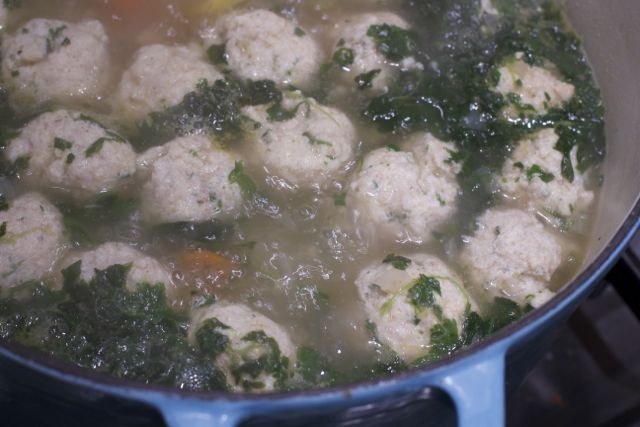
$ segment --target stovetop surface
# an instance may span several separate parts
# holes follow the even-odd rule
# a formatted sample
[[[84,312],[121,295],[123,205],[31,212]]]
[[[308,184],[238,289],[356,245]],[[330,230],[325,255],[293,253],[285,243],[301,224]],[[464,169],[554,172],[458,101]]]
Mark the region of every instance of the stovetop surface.
[[[578,309],[567,325],[560,330],[554,343],[507,404],[508,427],[532,426],[631,427],[640,427],[640,237],[623,258],[611,271],[595,293]]]

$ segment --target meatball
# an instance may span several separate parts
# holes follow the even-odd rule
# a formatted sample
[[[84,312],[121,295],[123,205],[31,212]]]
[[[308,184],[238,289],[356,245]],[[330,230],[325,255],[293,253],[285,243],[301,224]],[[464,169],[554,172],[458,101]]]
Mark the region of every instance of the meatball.
[[[250,148],[256,163],[265,167],[268,172],[286,180],[297,187],[306,188],[318,187],[345,172],[348,164],[353,158],[357,137],[355,129],[348,117],[339,110],[318,104],[315,100],[303,97],[298,91],[286,95],[280,107],[291,116],[284,117],[274,117],[273,107],[261,106],[244,108],[244,114],[257,123],[252,133],[253,143]]]
[[[4,81],[10,93],[10,100],[13,107],[19,110],[32,110],[48,102],[64,102],[74,98],[97,97],[103,93],[109,81],[109,67],[108,38],[102,24],[97,21],[90,21],[75,23],[43,19],[35,19],[28,22],[12,35],[5,37],[2,44],[2,73]]]
[[[539,114],[545,114],[550,108],[559,107],[572,98],[575,92],[574,86],[561,80],[551,71],[554,67],[550,65],[546,68],[527,64],[523,59],[523,53],[516,53],[515,57],[508,60],[506,64],[499,68],[500,77],[495,89],[498,93],[507,96],[507,100],[516,104],[517,109],[521,109],[525,112],[532,110]],[[514,111],[507,111],[507,115],[514,115]]]
[[[459,188],[456,177],[461,167],[451,158],[456,148],[451,144],[440,141],[428,133],[415,135],[403,145],[404,151],[398,151],[394,148],[384,148],[373,151],[365,157],[361,168],[350,185],[347,197],[347,205],[352,208],[356,223],[366,234],[383,239],[391,237],[401,241],[425,242],[431,239],[433,231],[452,215],[455,209]]]
[[[50,185],[71,190],[71,194],[80,198],[116,188],[127,178],[136,172],[136,155],[129,143],[115,132],[107,129],[86,114],[64,110],[43,114],[27,124],[17,137],[10,142],[6,150],[6,157],[13,162],[22,159],[28,159],[27,179],[42,185]]]
[[[167,46],[157,44],[143,47],[138,50],[129,69],[124,72],[115,95],[115,104],[117,109],[122,111],[127,117],[142,118],[152,112],[161,111],[178,104],[182,101],[185,95],[195,90],[198,83],[205,80],[210,83],[223,78],[222,74],[212,65],[205,61],[203,52],[200,48],[193,46]]]
[[[468,271],[469,280],[481,289],[493,295],[509,298],[520,304],[530,304],[537,308],[551,298],[555,293],[547,288],[553,274],[563,261],[563,248],[554,234],[546,229],[533,215],[517,209],[490,209],[477,220],[477,230],[474,236],[465,238],[465,245],[460,256],[461,261]]]
[[[563,154],[554,148],[559,138],[554,129],[544,129],[521,141],[510,158],[506,162],[503,168],[500,184],[503,193],[513,198],[525,201],[531,209],[567,217],[577,212],[586,210],[592,203],[594,199],[594,193],[586,188],[586,178],[574,166],[574,178],[572,183],[562,175],[562,168]],[[577,146],[571,152],[570,158],[573,165],[577,165]]]
[[[244,79],[261,80],[271,80],[283,85],[306,86],[319,69],[322,61],[322,52],[318,45],[308,32],[296,26],[288,20],[272,12],[261,9],[239,13],[234,13],[221,18],[216,27],[215,32],[219,42],[225,46],[225,57],[229,67],[236,75]]]
[[[238,164],[238,160],[231,154],[218,147],[209,138],[202,136],[189,136],[176,139],[162,146],[153,148],[140,156],[138,162],[142,173],[148,173],[149,177],[142,189],[142,211],[147,221],[154,223],[199,222],[229,218],[236,215],[243,202],[241,187],[229,177]]]
[[[345,80],[350,84],[362,89],[370,88],[374,91],[379,92],[385,91],[401,69],[423,68],[421,64],[417,63],[411,52],[411,44],[408,30],[409,26],[403,19],[396,15],[388,12],[380,12],[357,15],[347,18],[339,26],[341,30],[336,39],[333,57],[334,62],[341,66]],[[384,50],[384,37],[394,37],[398,40],[404,40],[398,44],[404,43],[405,51]]]
[[[81,260],[81,271],[80,278],[85,281],[90,281],[95,275],[95,270],[104,270],[114,265],[131,265],[126,282],[127,289],[134,292],[139,284],[148,284],[152,285],[163,284],[169,299],[173,299],[175,287],[172,280],[170,271],[154,258],[145,255],[139,251],[124,243],[108,242],[90,251],[69,256],[64,262],[65,268]]]
[[[9,288],[33,280],[39,280],[44,275],[49,272],[58,259],[65,252],[67,241],[64,231],[61,215],[57,209],[41,195],[36,193],[29,193],[9,202],[9,208],[0,212],[0,287]]]
[[[268,391],[282,388],[285,382],[291,375],[291,369],[294,365],[296,350],[288,334],[282,327],[263,315],[252,310],[245,305],[217,303],[194,312],[188,334],[191,343],[200,347],[203,351],[213,353],[216,365],[225,373],[228,382],[235,391]],[[264,360],[260,365],[255,363],[259,360]],[[255,369],[257,364],[262,369]]]
[[[446,264],[436,257],[424,254],[415,254],[404,257],[391,255],[384,262],[371,265],[361,272],[355,282],[369,321],[375,324],[377,337],[382,343],[388,346],[407,362],[411,362],[429,353],[432,328],[446,319],[455,321],[459,331],[463,328],[466,314],[476,306],[463,286],[461,280]]]

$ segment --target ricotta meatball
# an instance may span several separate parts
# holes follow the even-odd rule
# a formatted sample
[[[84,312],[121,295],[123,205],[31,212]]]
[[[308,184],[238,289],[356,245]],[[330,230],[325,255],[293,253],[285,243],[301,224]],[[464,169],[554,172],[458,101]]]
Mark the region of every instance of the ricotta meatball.
[[[235,391],[268,391],[282,388],[285,382],[291,375],[291,370],[295,362],[296,349],[286,331],[272,320],[244,305],[219,303],[194,311],[188,335],[190,342],[215,357],[215,363],[225,373],[228,382]]]
[[[80,198],[116,188],[136,172],[136,155],[129,143],[115,132],[107,129],[86,114],[64,110],[43,114],[27,124],[17,137],[10,142],[6,150],[6,156],[12,163],[21,159],[28,159],[28,167],[25,175],[28,180],[42,185],[59,187],[71,190],[71,194]]]
[[[517,53],[514,57],[508,60],[499,70],[500,77],[495,90],[499,93],[506,96],[508,101],[517,104],[507,111],[508,116],[517,115],[513,109],[527,111],[532,110],[539,114],[545,114],[550,108],[559,107],[572,98],[575,92],[574,86],[561,80],[551,70],[555,67],[551,65],[547,68],[530,65],[524,61],[522,53]]]
[[[256,163],[265,167],[269,173],[277,176],[300,188],[318,187],[345,172],[348,164],[353,158],[357,137],[355,129],[348,117],[339,110],[321,105],[314,100],[295,92],[286,95],[281,105],[249,107],[244,109],[244,114],[257,123],[252,132],[253,144],[249,147]],[[285,116],[278,116],[273,108],[278,108]]]
[[[539,307],[555,294],[547,287],[553,274],[563,261],[563,249],[557,237],[549,231],[531,214],[515,209],[491,209],[478,218],[476,235],[467,238],[461,256],[462,264],[466,267],[470,281],[483,290],[495,296],[507,297],[520,304],[530,304],[534,307]]]
[[[353,209],[355,222],[366,234],[383,239],[391,237],[399,241],[425,242],[431,239],[433,231],[452,215],[455,210],[459,189],[456,177],[461,167],[451,158],[455,148],[452,144],[442,142],[426,132],[414,136],[402,146],[403,151],[398,151],[394,148],[382,148],[371,152],[365,157],[361,168],[350,185],[346,204]]]
[[[115,106],[127,116],[135,118],[141,118],[152,112],[161,111],[178,104],[182,101],[185,95],[195,90],[198,83],[205,80],[210,83],[223,78],[221,73],[204,59],[204,53],[200,48],[193,46],[169,46],[157,44],[143,47],[135,53],[132,65],[123,74],[115,95]]]
[[[594,199],[594,193],[586,188],[586,178],[577,170],[576,146],[571,152],[570,158],[574,168],[574,178],[572,183],[562,175],[562,168],[563,154],[554,148],[559,138],[554,129],[544,129],[519,142],[511,158],[507,160],[503,168],[503,173],[500,183],[502,191],[510,197],[527,202],[530,209],[567,217],[577,212],[586,210],[592,203]]]
[[[225,47],[225,58],[230,69],[240,78],[255,80],[272,80],[279,84],[285,85],[306,86],[319,69],[322,61],[322,52],[318,45],[310,34],[286,19],[272,12],[260,9],[227,15],[217,23],[215,31],[216,41]]]
[[[361,272],[355,282],[369,320],[375,324],[378,339],[393,350],[406,361],[411,362],[429,353],[432,328],[446,319],[453,320],[461,332],[467,312],[476,306],[463,286],[461,280],[446,264],[436,257],[423,254],[415,254],[406,256],[389,255],[383,262],[371,265]]]
[[[34,109],[48,102],[63,102],[76,98],[90,98],[102,95],[109,81],[109,67],[108,38],[102,24],[97,21],[88,21],[77,23],[72,23],[55,20],[35,19],[28,22],[13,34],[5,37],[2,44],[2,71],[3,79],[10,93],[10,100],[13,107],[21,111]]]
[[[135,291],[139,284],[148,284],[152,285],[163,284],[169,299],[173,298],[175,288],[169,271],[159,262],[155,259],[146,255],[124,243],[108,242],[90,251],[69,256],[64,262],[65,268],[81,260],[81,271],[80,278],[85,281],[90,281],[95,275],[95,270],[104,270],[114,265],[131,265],[127,278],[126,285],[128,290]]]
[[[338,25],[342,29],[337,36],[333,56],[333,62],[341,66],[345,80],[350,84],[361,89],[370,89],[377,92],[385,91],[401,69],[423,68],[421,64],[417,63],[413,55],[413,46],[407,24],[403,19],[393,13],[383,12],[357,15],[348,18]],[[396,40],[396,49],[389,49],[389,44],[384,41],[391,36]]]
[[[41,195],[36,193],[29,193],[9,202],[9,208],[0,212],[0,287],[9,288],[31,280],[38,280],[48,273],[65,250],[66,241],[61,215],[57,209]]]
[[[153,148],[141,155],[138,162],[141,172],[148,174],[148,179],[142,189],[142,211],[147,221],[154,223],[199,222],[229,218],[236,215],[243,202],[240,186],[231,178],[231,174],[239,164],[239,160],[228,152],[220,148],[205,136],[187,136],[172,141],[160,147]]]

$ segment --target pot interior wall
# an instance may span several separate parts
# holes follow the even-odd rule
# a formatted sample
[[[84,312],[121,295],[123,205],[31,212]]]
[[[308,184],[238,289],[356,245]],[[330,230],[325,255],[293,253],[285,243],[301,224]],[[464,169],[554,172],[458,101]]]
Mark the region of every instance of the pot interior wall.
[[[638,199],[640,191],[640,51],[637,46],[640,41],[640,2],[636,0],[564,0],[564,7],[570,21],[579,35],[583,38],[585,50],[595,71],[597,80],[601,88],[606,110],[607,140],[607,156],[604,166],[605,179],[599,202],[594,238],[590,246],[586,262],[590,263],[606,246],[620,227]]]

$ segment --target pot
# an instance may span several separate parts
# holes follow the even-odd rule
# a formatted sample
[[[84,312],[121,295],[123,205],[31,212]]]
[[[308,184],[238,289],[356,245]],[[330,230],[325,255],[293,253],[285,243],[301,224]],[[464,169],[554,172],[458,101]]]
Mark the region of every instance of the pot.
[[[84,425],[90,419],[92,425],[158,425],[164,423],[172,427],[195,427],[281,425],[285,426],[306,425],[384,425],[388,423],[436,425],[485,426],[503,426],[505,395],[515,388],[542,352],[559,324],[565,321],[619,256],[640,225],[640,144],[635,143],[640,131],[640,86],[636,79],[640,72],[640,50],[636,48],[639,36],[640,3],[635,0],[619,0],[607,2],[596,0],[566,0],[562,4],[570,21],[581,36],[601,87],[607,112],[608,155],[604,165],[605,180],[602,190],[595,229],[584,269],[549,303],[490,338],[445,360],[379,380],[316,391],[262,395],[186,392],[117,380],[55,361],[39,353],[11,343],[0,343],[0,402],[4,402],[3,422],[12,425]],[[21,396],[21,405],[33,401],[34,409],[15,414],[11,410],[11,396]]]

